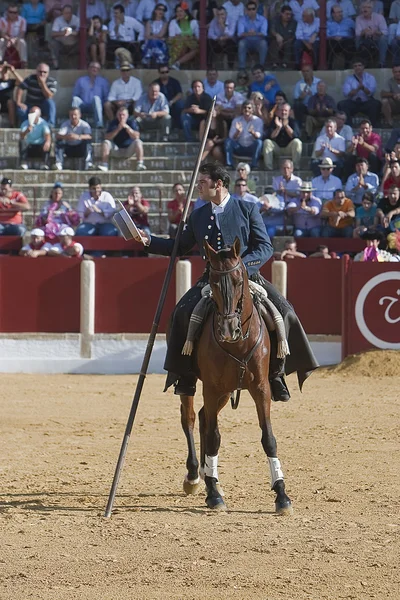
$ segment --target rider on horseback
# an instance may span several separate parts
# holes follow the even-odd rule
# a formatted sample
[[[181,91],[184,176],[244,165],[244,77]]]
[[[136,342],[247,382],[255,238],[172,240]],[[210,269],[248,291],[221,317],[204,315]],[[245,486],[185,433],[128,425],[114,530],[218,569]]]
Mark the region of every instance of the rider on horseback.
[[[267,292],[269,298],[283,316],[290,353],[286,360],[277,356],[277,344],[276,335],[271,331],[270,385],[274,401],[287,401],[290,397],[283,374],[297,371],[300,388],[307,377],[318,365],[300,322],[291,305],[280,295],[276,289],[259,274],[258,269],[272,257],[273,248],[256,204],[232,198],[229,193],[230,177],[225,168],[208,162],[200,167],[198,181],[199,196],[208,203],[191,214],[179,240],[179,255],[185,255],[197,244],[203,253],[204,239],[216,250],[233,245],[236,237],[240,240],[241,257],[251,280],[261,285]],[[172,314],[168,339],[168,348],[164,367],[168,372],[166,388],[175,383],[175,394],[194,396],[197,377],[194,364],[191,355],[182,355],[191,314],[201,297],[202,288],[208,283],[208,268],[201,278],[181,299]],[[175,240],[155,237],[141,232],[148,244],[147,248],[152,254],[171,255]]]

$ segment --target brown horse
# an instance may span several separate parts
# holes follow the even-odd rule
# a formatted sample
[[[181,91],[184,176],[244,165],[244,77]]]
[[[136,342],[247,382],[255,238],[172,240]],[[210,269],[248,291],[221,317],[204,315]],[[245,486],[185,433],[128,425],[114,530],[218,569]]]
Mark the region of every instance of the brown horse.
[[[232,247],[217,252],[205,241],[205,250],[210,266],[210,284],[215,307],[204,324],[197,346],[197,365],[199,376],[203,383],[203,394],[204,404],[199,413],[201,470],[206,486],[206,504],[210,509],[227,510],[218,483],[218,454],[220,443],[220,435],[218,427],[218,414],[227,403],[234,390],[247,389],[255,401],[259,423],[262,433],[262,445],[269,461],[272,489],[276,494],[275,506],[278,513],[292,513],[291,501],[286,494],[282,470],[277,454],[276,441],[272,431],[270,416],[271,394],[268,376],[270,353],[270,341],[268,331],[254,303],[250,293],[247,272],[240,257],[240,244],[237,237]],[[188,443],[187,473],[183,487],[187,494],[196,493],[200,484],[198,462],[196,456],[193,434],[195,419],[193,396],[181,396],[181,421]]]

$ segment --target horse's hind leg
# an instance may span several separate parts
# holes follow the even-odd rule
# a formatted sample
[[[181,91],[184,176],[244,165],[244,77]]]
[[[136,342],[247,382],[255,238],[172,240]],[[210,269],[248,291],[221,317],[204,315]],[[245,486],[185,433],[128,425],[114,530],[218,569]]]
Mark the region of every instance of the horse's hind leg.
[[[253,397],[255,399],[260,427],[262,431],[262,435],[261,442],[268,459],[270,469],[271,481],[271,488],[276,494],[275,507],[277,514],[291,514],[293,511],[291,501],[285,491],[284,477],[280,462],[277,456],[277,445],[275,437],[273,433],[270,417],[270,390],[266,391],[259,388],[256,391],[250,390]]]
[[[188,455],[186,463],[187,471],[183,485],[183,488],[186,494],[195,494],[199,491],[200,483],[199,472],[198,470],[199,464],[197,459],[193,433],[194,429],[195,421],[194,400],[194,396],[181,395],[181,425],[187,440],[188,450]]]

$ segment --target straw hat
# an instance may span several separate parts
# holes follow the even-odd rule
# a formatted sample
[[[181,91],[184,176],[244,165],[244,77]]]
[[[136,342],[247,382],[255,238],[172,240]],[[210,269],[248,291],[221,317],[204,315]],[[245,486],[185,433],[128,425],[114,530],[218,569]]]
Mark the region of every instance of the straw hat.
[[[302,182],[302,183],[299,189],[301,190],[299,191],[310,192],[315,191],[315,188],[312,187],[312,184],[313,183],[305,181],[307,182]]]

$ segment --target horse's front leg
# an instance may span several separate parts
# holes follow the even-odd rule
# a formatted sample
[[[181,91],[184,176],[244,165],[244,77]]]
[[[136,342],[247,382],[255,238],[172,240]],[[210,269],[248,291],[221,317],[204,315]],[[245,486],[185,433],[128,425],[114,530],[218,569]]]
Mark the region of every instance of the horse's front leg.
[[[284,476],[279,459],[277,456],[277,444],[272,429],[270,417],[271,394],[269,386],[262,385],[249,390],[255,401],[256,405],[259,423],[262,433],[261,443],[268,459],[270,469],[271,481],[271,488],[276,494],[275,507],[277,514],[291,514],[293,511],[291,501],[285,491]]]
[[[216,510],[226,510],[226,506],[221,493],[219,485],[218,470],[218,453],[220,445],[220,435],[218,425],[218,414],[228,401],[229,394],[221,396],[216,398],[216,394],[211,390],[206,391],[203,387],[204,403],[204,407],[200,417],[200,434],[202,442],[202,452],[204,448],[204,476],[207,494],[206,501],[207,507]]]
[[[181,395],[181,425],[187,440],[188,450],[188,455],[186,463],[187,471],[183,484],[183,489],[186,494],[196,494],[199,490],[200,485],[199,470],[199,464],[197,459],[194,438],[193,434],[195,422],[194,400],[194,396]]]

